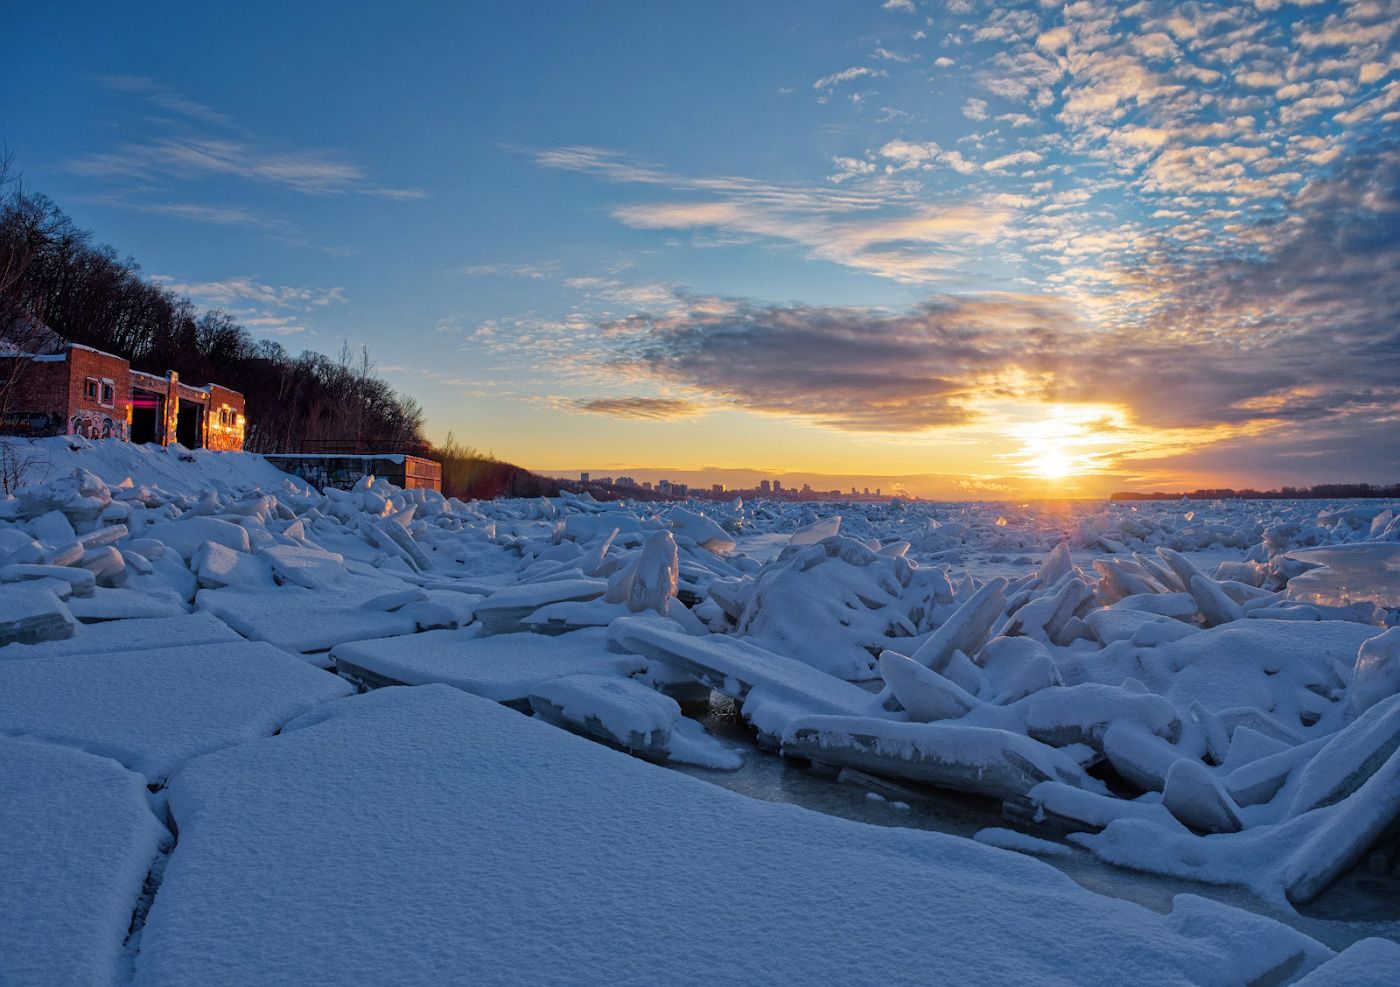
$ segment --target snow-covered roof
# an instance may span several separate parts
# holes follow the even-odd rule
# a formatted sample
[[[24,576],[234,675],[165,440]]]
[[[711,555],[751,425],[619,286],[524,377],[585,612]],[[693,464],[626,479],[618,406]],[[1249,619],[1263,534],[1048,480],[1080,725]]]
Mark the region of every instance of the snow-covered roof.
[[[83,344],[73,343],[67,343],[67,349],[72,350],[80,350],[97,354],[102,356],[125,361],[125,358],[115,354],[97,349]]]
[[[268,459],[355,459],[388,461],[396,463],[403,463],[405,459],[405,454],[360,454],[338,453],[273,453],[264,455]]]

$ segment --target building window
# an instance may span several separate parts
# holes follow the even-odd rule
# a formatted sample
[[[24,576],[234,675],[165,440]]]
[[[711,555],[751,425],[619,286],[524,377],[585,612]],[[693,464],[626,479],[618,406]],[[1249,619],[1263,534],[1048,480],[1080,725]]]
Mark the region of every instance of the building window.
[[[84,390],[85,397],[90,400],[97,400],[99,391],[98,389],[99,385],[97,380],[93,378],[86,378]]]
[[[101,396],[100,403],[105,406],[109,407],[114,405],[114,382],[110,380],[104,379],[101,385]]]

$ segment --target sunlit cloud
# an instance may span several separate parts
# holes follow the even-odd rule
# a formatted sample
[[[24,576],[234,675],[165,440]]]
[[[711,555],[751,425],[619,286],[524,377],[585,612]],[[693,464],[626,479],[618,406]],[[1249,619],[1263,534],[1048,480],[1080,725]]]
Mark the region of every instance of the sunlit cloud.
[[[1057,253],[1081,261],[1058,291],[940,294],[909,310],[772,304],[692,295],[675,286],[628,285],[614,278],[573,278],[573,286],[609,302],[633,303],[638,311],[624,318],[574,320],[556,334],[533,335],[531,347],[570,346],[571,362],[604,379],[682,390],[716,404],[848,432],[888,435],[982,431],[1001,437],[1005,476],[1044,480],[1059,476],[1119,475],[1127,463],[1141,475],[1207,448],[1241,442],[1298,442],[1400,415],[1400,384],[1392,369],[1400,355],[1400,150],[1355,155],[1329,178],[1315,178],[1289,199],[1287,213],[1235,224],[1232,249],[1182,253],[1131,231],[1059,230]],[[707,203],[621,206],[618,217],[637,227],[719,226],[805,242],[852,267],[884,241],[933,242],[972,229],[988,212],[846,218],[754,209],[736,198]],[[1077,210],[1093,197],[1082,188],[1043,198],[1011,199],[993,227],[1004,240],[1017,209],[1035,201]],[[631,404],[589,408],[636,416]],[[1101,293],[1081,290],[1086,278],[1103,287]]]
[[[575,405],[579,410],[621,418],[669,420],[692,417],[700,413],[702,409],[692,402],[680,399],[641,397],[605,397],[577,401]]]
[[[1009,221],[1010,212],[990,201],[952,201],[940,204],[923,203],[896,190],[845,192],[828,188],[759,182],[735,177],[687,178],[650,166],[630,164],[620,156],[595,149],[572,148],[540,153],[535,160],[547,166],[595,172],[617,182],[665,186],[677,193],[708,194],[709,198],[639,202],[616,206],[611,215],[626,225],[641,230],[716,231],[724,234],[784,241],[805,246],[811,257],[906,283],[935,283],[944,280],[963,262],[968,244],[991,242]],[[960,162],[960,155],[946,155],[939,149],[885,148],[886,156],[907,161],[916,154]],[[852,175],[869,174],[877,169],[855,162],[846,170]]]

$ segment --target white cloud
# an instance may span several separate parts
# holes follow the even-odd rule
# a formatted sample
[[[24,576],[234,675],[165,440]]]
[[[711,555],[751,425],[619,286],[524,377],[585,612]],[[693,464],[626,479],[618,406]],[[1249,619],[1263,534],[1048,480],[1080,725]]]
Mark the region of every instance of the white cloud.
[[[984,100],[973,98],[966,100],[962,108],[962,112],[963,116],[971,120],[978,121],[986,120],[988,116],[988,103]]]
[[[984,170],[992,172],[1004,171],[1011,168],[1038,163],[1042,160],[1042,155],[1037,152],[1029,150],[1023,150],[1005,155],[985,162],[983,166]]]
[[[883,70],[878,70],[863,66],[855,66],[820,78],[813,83],[813,88],[817,90],[826,90],[840,84],[862,78],[886,77],[887,73]]]

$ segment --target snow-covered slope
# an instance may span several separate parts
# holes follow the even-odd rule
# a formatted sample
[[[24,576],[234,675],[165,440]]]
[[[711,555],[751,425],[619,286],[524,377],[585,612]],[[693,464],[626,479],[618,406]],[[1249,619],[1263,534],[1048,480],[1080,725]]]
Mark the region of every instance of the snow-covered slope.
[[[31,440],[11,440],[19,456],[30,462],[21,479],[26,486],[39,485],[51,479],[70,474],[73,469],[81,468],[116,486],[129,478],[136,484],[158,487],[170,493],[193,494],[212,489],[226,492],[257,486],[276,489],[286,480],[295,480],[256,454],[237,452],[216,452],[204,449],[189,450],[176,444],[166,447],[150,444],[142,445],[112,440],[92,440],[79,436],[61,436]]]

